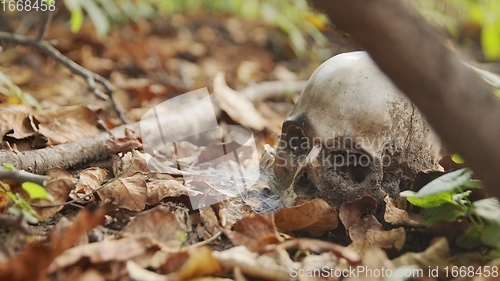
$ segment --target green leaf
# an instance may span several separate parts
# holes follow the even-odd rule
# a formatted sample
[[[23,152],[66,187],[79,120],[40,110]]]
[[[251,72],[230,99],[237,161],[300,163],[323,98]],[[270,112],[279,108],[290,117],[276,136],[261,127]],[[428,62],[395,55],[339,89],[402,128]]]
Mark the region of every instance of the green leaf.
[[[474,210],[479,216],[490,224],[495,225],[500,227],[500,205],[499,201],[495,198],[487,198],[485,199],[484,199],[473,202]]]
[[[462,190],[468,184],[473,172],[466,168],[465,168],[444,175],[432,181],[420,189],[417,193],[410,191],[401,192],[400,196],[407,197],[407,200],[414,205],[424,208],[434,207],[447,202],[455,204],[454,195]]]
[[[443,204],[455,204],[455,201],[453,199],[453,194],[449,193],[440,193],[422,198],[418,197],[418,193],[411,191],[405,191],[399,194],[402,197],[406,197],[409,202],[414,205],[423,208],[431,208],[439,206]]]
[[[4,169],[11,171],[15,169],[15,167],[10,163],[4,163],[3,166]]]
[[[475,179],[471,179],[464,183],[463,187],[471,189],[478,188],[483,188],[483,185],[481,181]]]
[[[484,226],[482,225],[475,225],[477,226],[473,226],[468,229],[458,237],[455,241],[457,245],[465,249],[472,249],[477,247],[481,245],[481,239],[482,231],[484,230]]]
[[[464,164],[464,161],[462,157],[458,154],[454,154],[451,159],[453,159],[451,160],[457,164]]]
[[[70,24],[70,28],[73,33],[77,33],[81,28],[83,24],[84,19],[84,15],[82,11],[80,10],[73,10],[72,12],[71,10]]]
[[[481,39],[481,43],[485,58],[490,61],[493,61],[500,58],[500,29],[495,26],[496,25],[490,24],[485,24],[482,28]]]
[[[18,194],[16,194],[16,205],[8,209],[13,214],[18,215],[22,215],[24,219],[28,221],[30,223],[34,224],[39,222],[39,218],[38,214],[29,203],[25,200]]]
[[[461,188],[472,176],[473,172],[468,168],[464,168],[446,174],[439,177],[423,187],[419,191],[416,196],[419,198],[423,198],[443,193],[448,193],[452,194],[458,192]]]
[[[16,195],[9,191],[7,191],[6,194],[13,202],[17,202],[18,199]]]
[[[36,183],[30,182],[23,182],[21,186],[28,194],[31,200],[32,199],[47,199],[51,201],[55,200],[54,199],[46,190],[44,187]]]
[[[176,237],[180,240],[179,241],[183,242],[187,241],[187,233],[182,231],[176,231],[175,233]]]
[[[483,231],[481,236],[481,240],[483,244],[497,249],[500,249],[500,226],[495,225],[492,225],[485,227]]]
[[[499,258],[500,258],[500,249],[493,249],[491,250],[487,253],[486,258],[489,260],[493,260]]]
[[[447,221],[451,222],[456,220],[459,218],[464,217],[466,209],[464,206],[447,202],[435,207],[422,209],[421,214],[424,218],[424,225],[430,226],[437,222],[443,221]]]
[[[110,26],[109,20],[108,19],[103,11],[103,9],[98,6],[94,1],[82,1],[81,5],[85,10],[88,15],[91,19],[94,26],[96,30],[98,37],[102,38],[103,37],[108,33]]]

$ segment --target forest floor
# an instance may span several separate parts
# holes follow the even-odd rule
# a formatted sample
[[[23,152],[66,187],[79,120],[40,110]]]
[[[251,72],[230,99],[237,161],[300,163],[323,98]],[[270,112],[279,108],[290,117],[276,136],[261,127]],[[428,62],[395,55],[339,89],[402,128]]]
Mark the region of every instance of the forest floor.
[[[0,196],[0,242],[0,280],[337,280],[334,274],[341,273],[355,281],[363,275],[373,280],[383,280],[367,274],[366,270],[404,270],[418,274],[419,267],[426,276],[414,280],[451,280],[462,270],[478,277],[478,266],[488,263],[483,246],[467,251],[451,243],[465,226],[463,221],[444,223],[431,229],[423,226],[421,220],[395,206],[388,200],[385,220],[393,223],[383,225],[368,213],[346,219],[342,214],[355,214],[374,202],[364,199],[340,210],[330,207],[321,199],[306,200],[296,207],[277,212],[261,202],[256,203],[247,198],[237,198],[224,186],[230,184],[222,175],[213,182],[196,173],[195,165],[213,157],[214,151],[227,149],[212,138],[208,144],[185,137],[202,132],[191,123],[206,124],[215,113],[217,126],[242,125],[252,130],[259,156],[266,153],[265,145],[276,146],[283,121],[292,109],[304,82],[326,57],[359,49],[341,32],[325,31],[330,42],[326,50],[311,41],[311,51],[317,59],[297,59],[282,31],[261,21],[247,21],[228,15],[177,15],[154,21],[143,20],[114,28],[106,38],[98,39],[90,23],[86,22],[79,33],[72,33],[67,22],[56,19],[48,28],[44,40],[57,40],[56,47],[62,54],[86,69],[107,79],[113,86],[112,99],[104,100],[88,89],[88,82],[38,49],[14,44],[2,44],[0,55],[0,70],[13,84],[0,83],[0,134],[2,141],[1,159],[9,159],[9,152],[49,151],[42,160],[22,168],[11,158],[15,167],[29,172],[46,174],[42,181],[52,200],[25,191],[30,178],[21,176],[21,180],[2,176]],[[213,107],[206,112],[193,110],[164,121],[177,145],[164,150],[163,160],[178,164],[154,170],[147,155],[155,151],[154,129],[144,130],[151,110],[167,100],[206,87],[207,94],[216,92]],[[211,206],[195,206],[190,199],[202,196],[200,190],[218,190],[218,196]],[[344,226],[349,219],[351,224],[362,225],[363,239],[349,237]],[[268,189],[269,169],[261,158],[259,190]],[[443,163],[447,169],[460,168],[446,157]],[[500,263],[497,259],[489,265],[497,277]],[[48,149],[79,142],[78,146],[68,146],[57,153]],[[13,219],[9,212],[20,213],[23,220]],[[2,171],[20,172],[6,165]],[[188,182],[181,171],[192,173]],[[25,36],[36,37],[36,29]],[[166,109],[176,111],[181,104]],[[253,148],[246,143],[243,152]],[[323,275],[316,275],[318,269],[323,269]],[[123,118],[130,123],[123,127]]]

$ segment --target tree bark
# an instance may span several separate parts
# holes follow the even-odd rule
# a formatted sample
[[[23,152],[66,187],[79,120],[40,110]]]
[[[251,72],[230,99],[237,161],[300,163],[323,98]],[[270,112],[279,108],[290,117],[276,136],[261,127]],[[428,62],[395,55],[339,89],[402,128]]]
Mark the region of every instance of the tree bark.
[[[358,0],[312,0],[313,5],[327,14],[333,22],[351,34],[352,38],[365,48],[384,73],[415,103],[447,147],[461,154],[468,165],[485,184],[488,192],[493,196],[500,197],[500,174],[498,169],[500,161],[500,122],[500,99],[493,93],[493,89],[468,68],[440,42],[436,30],[421,18],[416,11],[400,0],[380,0],[376,1]]]

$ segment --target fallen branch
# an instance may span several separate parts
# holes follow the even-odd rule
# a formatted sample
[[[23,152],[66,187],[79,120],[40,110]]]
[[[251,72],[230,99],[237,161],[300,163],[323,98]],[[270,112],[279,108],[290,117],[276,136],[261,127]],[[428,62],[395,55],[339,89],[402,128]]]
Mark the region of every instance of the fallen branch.
[[[44,174],[48,169],[56,167],[67,169],[73,167],[80,166],[86,163],[91,163],[109,157],[106,148],[106,142],[113,137],[124,137],[125,131],[127,129],[140,133],[141,127],[139,122],[135,122],[117,127],[108,132],[104,132],[97,135],[84,138],[68,143],[42,149],[27,151],[24,152],[0,150],[0,164],[9,163],[19,170],[25,170],[37,174]],[[158,131],[158,126],[164,126],[169,129],[170,133],[176,132],[191,131],[193,125],[204,127],[204,122],[210,122],[206,117],[206,108],[202,107],[204,103],[199,103],[199,108],[192,108],[193,114],[187,116],[178,114],[163,115],[157,120],[150,120],[150,126],[141,128],[146,130],[143,133]],[[254,95],[252,102],[258,101],[262,98],[266,98],[271,96],[275,96],[279,93],[283,94],[284,87],[273,87],[278,92],[267,90],[268,94],[264,95]],[[215,104],[213,108],[216,115],[219,115],[220,110]],[[260,89],[259,83],[250,87],[256,89]],[[266,83],[274,83],[279,84],[282,82],[263,82],[267,85],[272,85]]]
[[[107,158],[109,155],[106,149],[106,142],[113,137],[121,138],[125,136],[126,129],[136,132],[143,130],[142,134],[155,134],[159,128],[168,128],[170,134],[181,135],[191,131],[192,126],[202,126],[211,121],[206,118],[206,108],[204,103],[199,103],[192,108],[193,114],[189,115],[175,114],[162,114],[157,120],[155,117],[137,122],[120,126],[115,128],[110,131],[101,133],[95,136],[91,136],[80,139],[76,141],[42,149],[21,152],[17,151],[0,151],[0,164],[5,163],[9,163],[19,170],[24,170],[38,174],[44,174],[49,169],[56,167],[67,169],[73,167],[78,167],[84,164],[93,162]],[[221,111],[214,107],[217,114]],[[161,143],[162,139],[157,141]]]
[[[461,154],[467,163],[485,184],[489,193],[494,196],[500,197],[500,177],[497,172],[500,161],[500,147],[498,143],[500,131],[496,122],[500,119],[500,99],[494,95],[492,88],[467,67],[438,40],[435,29],[422,19],[415,10],[410,8],[406,1],[394,0],[383,0],[375,1],[353,0],[348,1],[338,0],[312,0],[315,6],[325,11],[332,21],[351,34],[352,38],[368,51],[378,65],[389,77],[417,106],[427,119],[447,147]]]
[[[18,182],[33,182],[38,184],[43,185],[45,181],[49,179],[49,177],[31,173],[22,170],[12,169],[8,169],[1,167],[0,168],[0,180],[3,179],[9,179],[14,180]]]
[[[243,89],[238,92],[243,95],[250,101],[259,101],[271,99],[280,97],[284,94],[301,92],[305,87],[307,81],[268,81],[250,85]]]
[[[33,39],[32,38],[16,34],[4,32],[0,31],[0,41],[4,41],[19,45],[34,47],[35,48],[42,51],[69,69],[75,74],[80,76],[85,79],[86,82],[90,91],[98,97],[104,100],[109,100],[112,92],[115,90],[114,86],[105,78],[93,72],[86,69],[62,54],[59,51],[46,41]],[[123,122],[127,124],[127,119],[122,111],[112,98],[111,100],[115,110]],[[106,93],[99,89],[96,82],[102,85],[106,91]]]

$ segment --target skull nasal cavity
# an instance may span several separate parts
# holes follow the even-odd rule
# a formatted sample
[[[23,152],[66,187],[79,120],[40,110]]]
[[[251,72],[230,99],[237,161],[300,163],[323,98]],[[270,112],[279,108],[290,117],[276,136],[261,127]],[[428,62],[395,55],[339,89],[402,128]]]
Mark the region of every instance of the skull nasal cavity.
[[[370,156],[366,154],[354,153],[347,151],[335,151],[333,155],[333,168],[354,182],[361,183],[372,172],[371,168],[373,164]]]

